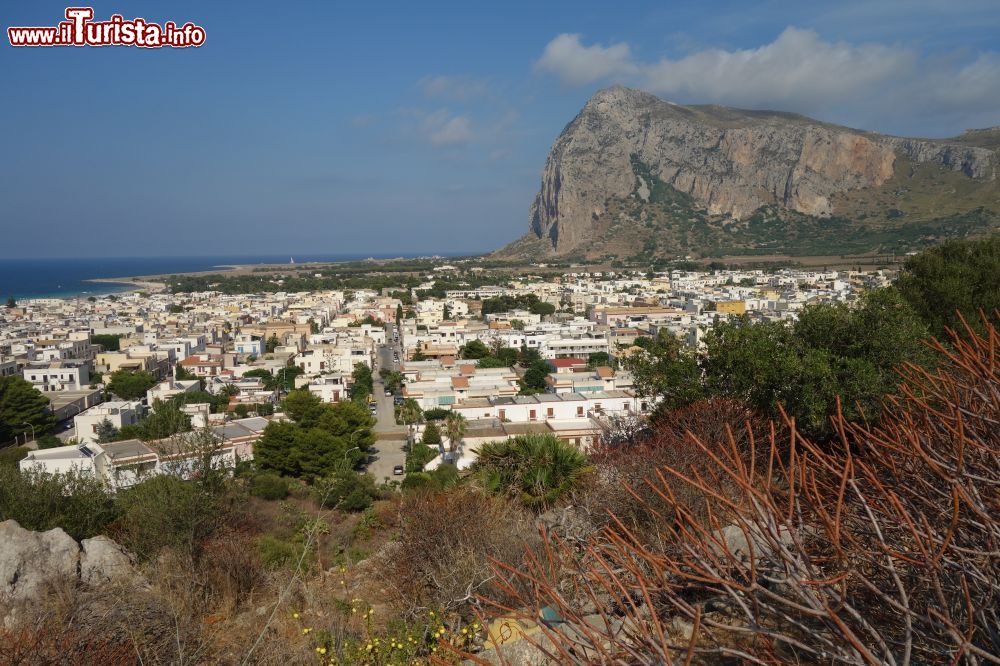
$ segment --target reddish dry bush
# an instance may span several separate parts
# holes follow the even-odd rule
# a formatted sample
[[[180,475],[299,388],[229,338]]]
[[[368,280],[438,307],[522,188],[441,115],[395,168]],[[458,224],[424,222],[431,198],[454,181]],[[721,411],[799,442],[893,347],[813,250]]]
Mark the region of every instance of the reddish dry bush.
[[[488,559],[492,556],[515,562],[529,543],[529,551],[539,540],[533,521],[523,509],[502,499],[486,496],[471,490],[460,489],[445,493],[422,492],[408,493],[400,504],[399,537],[389,553],[390,579],[397,592],[397,601],[410,612],[428,608],[456,610],[475,600],[477,594],[501,594],[494,585],[494,576]]]
[[[256,538],[251,534],[230,529],[223,529],[213,534],[204,544],[197,561],[196,575],[198,583],[203,586],[207,595],[214,599],[217,606],[236,608],[265,582],[265,573],[260,558]]]
[[[11,630],[0,627],[0,664],[7,666],[49,666],[59,664],[71,665],[82,664],[100,664],[110,666],[123,666],[137,663],[136,653],[132,645],[115,641],[96,635],[87,628],[41,626]]]
[[[616,444],[600,443],[589,453],[596,470],[592,483],[576,496],[575,501],[586,509],[595,524],[606,525],[614,520],[626,524],[632,533],[648,545],[663,544],[667,534],[660,516],[670,511],[657,488],[657,479],[651,477],[651,471],[665,466],[689,474],[712,474],[714,463],[701,450],[705,446],[731,466],[748,463],[752,448],[749,435],[763,436],[769,426],[742,402],[723,398],[710,398],[661,415],[651,427],[646,437],[634,443]],[[687,484],[675,482],[671,486],[679,502],[697,515],[704,515],[703,493]],[[735,437],[735,447],[729,447],[730,436]],[[735,450],[739,460],[727,459]]]
[[[657,664],[734,658],[758,664],[814,662],[852,664],[1000,663],[1000,373],[997,326],[984,318],[986,334],[978,335],[969,327],[948,346],[932,343],[943,363],[933,372],[907,365],[900,395],[889,400],[879,427],[849,423],[839,414],[832,420],[840,441],[823,448],[798,436],[790,419],[787,446],[772,434],[762,449],[766,455],[743,458],[734,437],[722,448],[692,439],[706,464],[682,468],[666,466],[656,470],[655,489],[668,512],[658,512],[673,539],[664,548],[649,548],[623,522],[615,522],[590,539],[582,551],[550,537],[543,557],[528,558],[527,567],[495,563],[507,599],[487,602],[501,612],[534,620],[545,605],[557,611],[564,621],[542,627],[546,641],[527,637],[556,663],[604,663]],[[703,516],[689,509],[686,499],[691,493],[705,497]]]

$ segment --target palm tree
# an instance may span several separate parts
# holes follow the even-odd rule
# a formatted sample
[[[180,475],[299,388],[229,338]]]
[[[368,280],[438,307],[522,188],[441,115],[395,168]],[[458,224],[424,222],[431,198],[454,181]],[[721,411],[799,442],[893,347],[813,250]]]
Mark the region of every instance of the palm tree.
[[[462,414],[452,411],[446,415],[443,429],[449,440],[449,444],[452,452],[457,452],[459,445],[467,430],[467,420]]]
[[[591,472],[592,468],[586,455],[573,446],[550,434],[541,435],[534,434],[518,436],[511,440],[497,441],[484,444],[475,452],[479,455],[471,470],[487,493],[516,497],[527,506],[542,509],[552,504],[559,496],[576,486]]]
[[[408,426],[408,439],[412,439],[413,435],[413,425],[420,422],[423,416],[422,410],[416,400],[408,398],[399,406],[399,417],[401,422]]]

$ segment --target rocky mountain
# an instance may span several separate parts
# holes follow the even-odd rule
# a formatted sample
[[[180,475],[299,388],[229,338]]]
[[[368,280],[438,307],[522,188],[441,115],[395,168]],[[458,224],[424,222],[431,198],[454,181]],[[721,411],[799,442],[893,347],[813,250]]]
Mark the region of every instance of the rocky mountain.
[[[598,91],[559,136],[546,159],[541,185],[530,210],[530,230],[526,236],[500,251],[499,255],[528,255],[650,257],[737,254],[836,254],[874,250],[906,250],[949,236],[987,233],[1000,227],[1000,128],[971,131],[953,140],[899,138],[836,126],[791,113],[741,110],[719,106],[682,106],[634,89],[616,87]]]

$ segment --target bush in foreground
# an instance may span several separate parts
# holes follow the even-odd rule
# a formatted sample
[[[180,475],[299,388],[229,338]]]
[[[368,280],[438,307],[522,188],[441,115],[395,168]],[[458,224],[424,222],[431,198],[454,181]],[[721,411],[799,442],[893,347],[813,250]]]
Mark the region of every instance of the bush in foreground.
[[[695,437],[692,441],[707,461],[701,470],[662,466],[650,481],[669,510],[663,527],[674,539],[657,549],[648,548],[619,524],[608,525],[580,550],[551,537],[542,558],[494,563],[503,594],[488,601],[492,609],[533,620],[546,605],[562,622],[540,627],[547,644],[528,638],[557,663],[669,663],[725,659],[762,663],[996,663],[1000,658],[1000,447],[1000,340],[995,321],[983,321],[981,336],[968,327],[947,346],[933,343],[942,364],[933,372],[906,364],[899,396],[888,398],[880,426],[849,423],[839,412],[831,421],[837,439],[823,448],[798,435],[790,419],[786,444],[772,433],[747,462],[731,436],[726,457]],[[696,515],[673,489],[679,485],[704,498],[704,513]]]

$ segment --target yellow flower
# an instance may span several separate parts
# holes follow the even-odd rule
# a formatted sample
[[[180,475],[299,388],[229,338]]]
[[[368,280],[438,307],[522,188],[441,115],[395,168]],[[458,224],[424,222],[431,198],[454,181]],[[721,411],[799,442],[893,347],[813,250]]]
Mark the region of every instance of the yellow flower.
[[[294,612],[292,617],[295,619],[299,619],[300,615],[300,614],[296,612],[295,614]]]
[[[324,655],[327,651],[325,647],[316,647],[316,652],[321,655]]]
[[[305,635],[309,634],[312,630],[311,628],[303,628],[302,630],[302,634]]]
[[[370,641],[366,646],[366,650],[369,651],[370,651],[373,649],[373,645]]]

